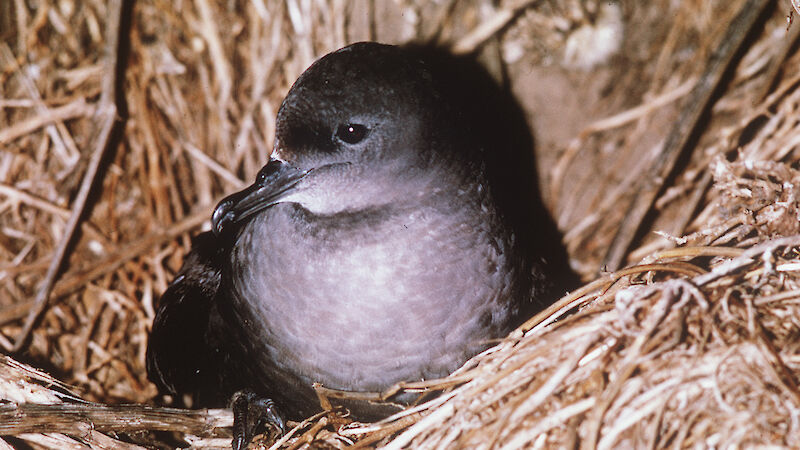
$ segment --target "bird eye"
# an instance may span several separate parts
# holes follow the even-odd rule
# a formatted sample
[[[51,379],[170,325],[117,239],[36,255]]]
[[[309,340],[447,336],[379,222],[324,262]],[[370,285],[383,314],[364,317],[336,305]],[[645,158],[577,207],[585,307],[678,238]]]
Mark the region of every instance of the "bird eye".
[[[336,132],[336,138],[348,144],[356,144],[361,141],[366,137],[368,130],[366,126],[358,124],[344,124],[339,126]]]

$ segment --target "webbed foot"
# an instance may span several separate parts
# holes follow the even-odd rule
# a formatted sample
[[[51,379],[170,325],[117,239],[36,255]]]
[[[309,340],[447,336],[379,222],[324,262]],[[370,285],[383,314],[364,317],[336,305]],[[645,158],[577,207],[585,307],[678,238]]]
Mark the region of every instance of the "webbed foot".
[[[278,409],[273,400],[261,397],[251,391],[239,391],[233,395],[231,402],[234,417],[232,450],[244,450],[252,439],[257,435],[266,430],[267,425],[277,428],[282,436],[286,432],[285,423]]]

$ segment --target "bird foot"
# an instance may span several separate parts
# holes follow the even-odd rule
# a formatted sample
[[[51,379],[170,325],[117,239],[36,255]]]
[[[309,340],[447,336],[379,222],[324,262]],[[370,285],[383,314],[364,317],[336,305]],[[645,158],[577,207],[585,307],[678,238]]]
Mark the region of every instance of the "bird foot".
[[[246,390],[235,393],[231,400],[231,407],[234,416],[232,450],[244,450],[252,439],[257,435],[267,430],[268,426],[279,431],[281,436],[286,432],[285,423],[278,409],[273,400],[261,397],[251,391]]]

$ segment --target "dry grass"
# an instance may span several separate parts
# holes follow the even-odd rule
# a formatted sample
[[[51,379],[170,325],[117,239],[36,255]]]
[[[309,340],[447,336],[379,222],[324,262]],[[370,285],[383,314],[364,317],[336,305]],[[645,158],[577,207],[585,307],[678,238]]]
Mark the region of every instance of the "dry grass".
[[[155,302],[188,251],[189,237],[207,224],[215,200],[250,181],[270,153],[276,108],[292,81],[317,57],[350,42],[371,39],[394,43],[434,40],[464,53],[478,47],[478,56],[498,77],[507,77],[523,106],[530,109],[538,95],[559,96],[561,109],[531,111],[543,192],[564,235],[573,266],[590,283],[509,339],[470,362],[449,380],[432,384],[446,393],[400,416],[375,424],[351,424],[334,413],[313,419],[285,440],[296,447],[314,438],[335,445],[519,447],[664,447],[788,445],[798,441],[800,313],[797,309],[800,232],[798,153],[800,149],[798,56],[789,51],[800,26],[784,31],[789,2],[774,4],[696,133],[691,154],[680,161],[625,258],[634,268],[615,274],[597,273],[634,190],[685,104],[695,83],[743,1],[618,1],[626,33],[619,54],[589,72],[560,66],[578,29],[601,21],[601,1],[579,0],[480,2],[244,0],[234,2],[138,0],[128,12],[132,22],[123,34],[122,128],[105,138],[113,52],[106,51],[114,2],[59,0],[40,2],[36,8],[17,0],[0,3],[0,345],[9,352],[17,342],[60,247],[65,256],[42,312],[17,358],[47,369],[60,383],[4,357],[0,371],[0,396],[20,417],[39,411],[15,405],[75,403],[74,397],[110,404],[154,402],[157,394],[144,372],[144,351]],[[6,428],[4,433],[39,448],[122,445],[99,431],[126,430],[136,443],[166,442],[163,435],[144,435],[91,415],[58,429]],[[216,437],[192,440],[198,446],[224,445],[225,412],[219,421],[171,428]],[[559,127],[543,131],[536,120],[550,112],[559,113]],[[87,178],[95,183],[84,207],[80,191]],[[149,414],[146,409],[115,409],[117,415]],[[526,83],[525,73],[536,70],[543,84]],[[72,246],[63,246],[72,222],[77,230]],[[89,176],[93,158],[99,161],[97,175]],[[96,427],[75,428],[76,424],[94,420]],[[570,95],[581,108],[568,110]],[[101,162],[104,142],[112,142]]]

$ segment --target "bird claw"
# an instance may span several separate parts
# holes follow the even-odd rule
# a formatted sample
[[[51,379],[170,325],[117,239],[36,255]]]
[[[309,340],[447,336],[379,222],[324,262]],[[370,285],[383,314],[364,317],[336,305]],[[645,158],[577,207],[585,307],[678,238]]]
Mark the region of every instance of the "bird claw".
[[[252,391],[244,390],[234,394],[231,401],[231,406],[234,418],[232,448],[234,450],[243,450],[255,436],[266,430],[266,426],[277,428],[282,436],[286,432],[285,423],[274,401],[268,398],[260,397]]]

